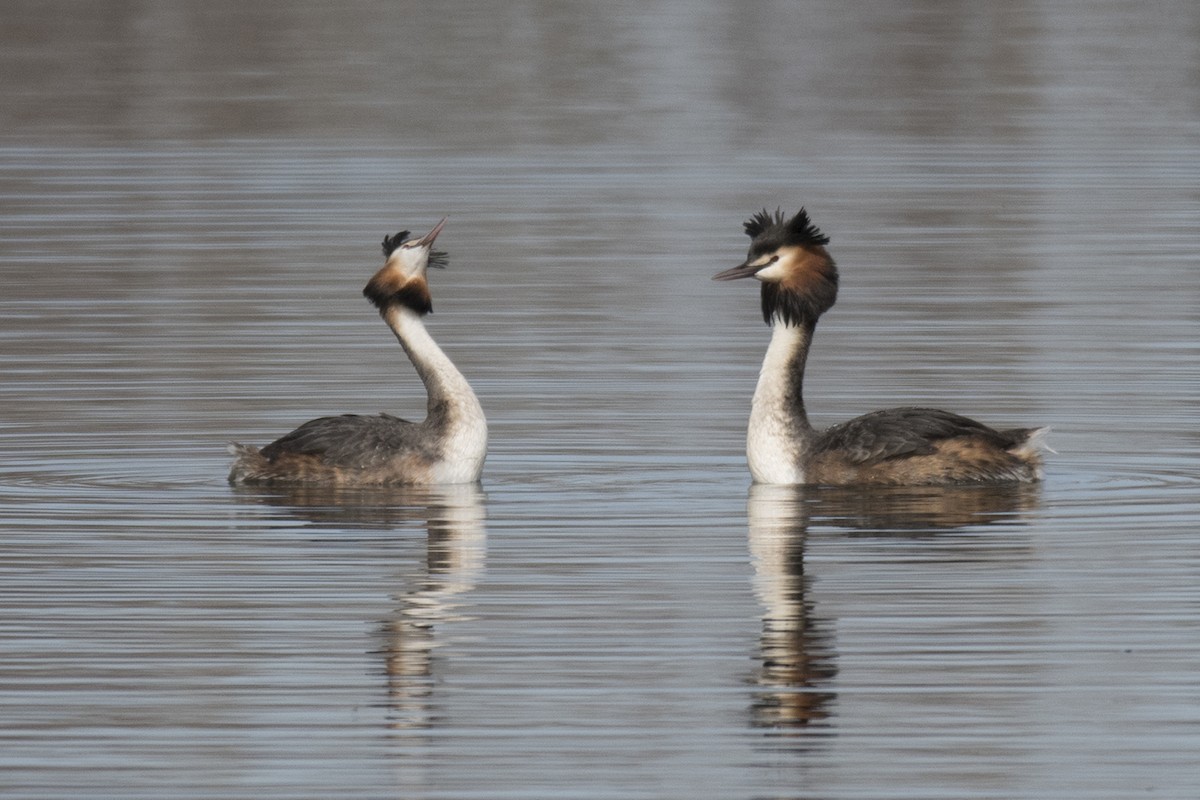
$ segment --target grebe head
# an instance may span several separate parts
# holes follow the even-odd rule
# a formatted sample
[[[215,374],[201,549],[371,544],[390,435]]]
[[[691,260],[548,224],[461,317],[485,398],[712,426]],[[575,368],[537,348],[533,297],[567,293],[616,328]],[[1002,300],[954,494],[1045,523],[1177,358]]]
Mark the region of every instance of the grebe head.
[[[837,297],[838,274],[835,262],[825,247],[830,241],[810,220],[805,209],[801,208],[790,220],[778,209],[772,214],[765,209],[757,213],[744,223],[745,232],[752,239],[746,260],[741,264],[712,276],[714,280],[724,281],[752,277],[762,282],[762,304],[764,319],[770,325],[775,319],[786,325],[815,324],[817,318],[833,305]]]
[[[448,220],[445,216],[430,232],[419,238],[413,237],[407,229],[392,236],[384,236],[382,247],[386,260],[385,266],[374,275],[363,290],[363,294],[382,312],[392,305],[403,305],[423,315],[433,311],[426,275],[427,267],[444,268],[449,260],[445,252],[432,250],[432,245]]]

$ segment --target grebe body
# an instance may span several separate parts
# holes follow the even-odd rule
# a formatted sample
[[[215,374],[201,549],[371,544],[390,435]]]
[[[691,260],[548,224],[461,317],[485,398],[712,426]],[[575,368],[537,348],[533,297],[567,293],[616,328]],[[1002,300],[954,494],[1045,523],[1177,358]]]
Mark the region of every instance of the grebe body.
[[[371,416],[349,414],[313,419],[261,449],[236,443],[229,448],[236,457],[229,476],[230,483],[247,484],[345,486],[459,484],[479,481],[487,448],[487,424],[481,405],[466,379],[428,333],[422,318],[433,310],[426,274],[428,266],[445,266],[446,255],[431,248],[445,224],[445,218],[426,235],[415,239],[406,230],[384,240],[385,265],[369,281],[363,292],[390,327],[416,369],[428,392],[427,416],[422,422],[411,422],[386,414]]]
[[[1032,482],[1042,479],[1041,442],[1048,428],[993,429],[971,419],[937,409],[906,407],[873,412],[818,432],[808,421],[803,399],[804,370],[817,321],[836,301],[838,282],[837,266],[826,248],[830,240],[812,224],[804,208],[789,220],[778,210],[773,215],[763,209],[743,225],[751,243],[746,261],[713,277],[720,281],[754,277],[761,282],[762,316],[773,329],[751,405],[747,437],[747,461],[755,482],[768,484],[909,485]]]

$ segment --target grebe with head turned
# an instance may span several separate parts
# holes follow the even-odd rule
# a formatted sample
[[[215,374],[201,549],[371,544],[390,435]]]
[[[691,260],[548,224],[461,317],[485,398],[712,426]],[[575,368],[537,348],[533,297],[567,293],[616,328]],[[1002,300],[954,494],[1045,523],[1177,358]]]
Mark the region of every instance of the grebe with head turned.
[[[412,423],[386,414],[367,416],[350,414],[314,419],[261,449],[236,443],[229,448],[236,457],[229,476],[230,483],[246,484],[352,486],[474,483],[480,478],[486,453],[487,425],[480,403],[465,378],[427,332],[422,318],[433,310],[426,274],[428,266],[445,266],[446,254],[431,247],[447,221],[444,217],[427,235],[414,239],[407,230],[383,240],[385,263],[362,290],[394,333],[420,376],[428,394],[427,419]]]
[[[826,247],[829,241],[802,210],[789,220],[778,210],[773,215],[763,209],[743,225],[752,241],[746,261],[713,277],[721,281],[753,277],[761,282],[762,314],[773,330],[752,402],[747,437],[747,458],[754,481],[767,484],[886,485],[927,485],[1040,481],[1042,476],[1041,441],[1048,428],[993,429],[973,420],[941,410],[905,407],[873,412],[818,432],[809,424],[802,396],[804,369],[817,321],[837,300],[838,270]]]

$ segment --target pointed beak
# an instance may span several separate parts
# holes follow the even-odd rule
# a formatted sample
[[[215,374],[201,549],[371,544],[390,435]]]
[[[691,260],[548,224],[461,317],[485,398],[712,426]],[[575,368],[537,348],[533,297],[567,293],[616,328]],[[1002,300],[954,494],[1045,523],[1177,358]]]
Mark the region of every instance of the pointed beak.
[[[753,265],[748,261],[714,275],[712,279],[718,281],[726,281],[750,277],[752,277],[766,265],[762,264]]]
[[[424,247],[430,247],[442,230],[449,217],[444,217],[437,223],[432,230],[415,243]]]

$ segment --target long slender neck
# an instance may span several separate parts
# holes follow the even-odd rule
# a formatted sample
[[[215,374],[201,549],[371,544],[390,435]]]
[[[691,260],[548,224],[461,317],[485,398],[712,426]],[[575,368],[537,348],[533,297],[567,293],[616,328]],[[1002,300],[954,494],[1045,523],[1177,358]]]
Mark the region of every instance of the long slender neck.
[[[803,381],[806,362],[816,322],[803,321],[798,325],[788,325],[776,318],[773,325],[772,337],[765,356],[752,402],[747,439],[747,456],[752,474],[757,482],[783,484],[803,482],[803,460],[815,432],[808,420],[803,400]]]
[[[772,327],[772,336],[761,369],[753,400],[753,410],[779,415],[788,419],[790,423],[810,433],[812,429],[808,421],[803,399],[803,383],[806,364],[815,324],[809,323],[798,326],[784,324],[777,319]]]
[[[466,411],[468,417],[484,417],[476,396],[465,378],[436,343],[426,329],[421,316],[415,311],[401,304],[395,304],[388,307],[382,316],[396,336],[416,369],[427,390],[429,422],[436,422],[452,417],[463,417],[450,413],[454,410]]]

